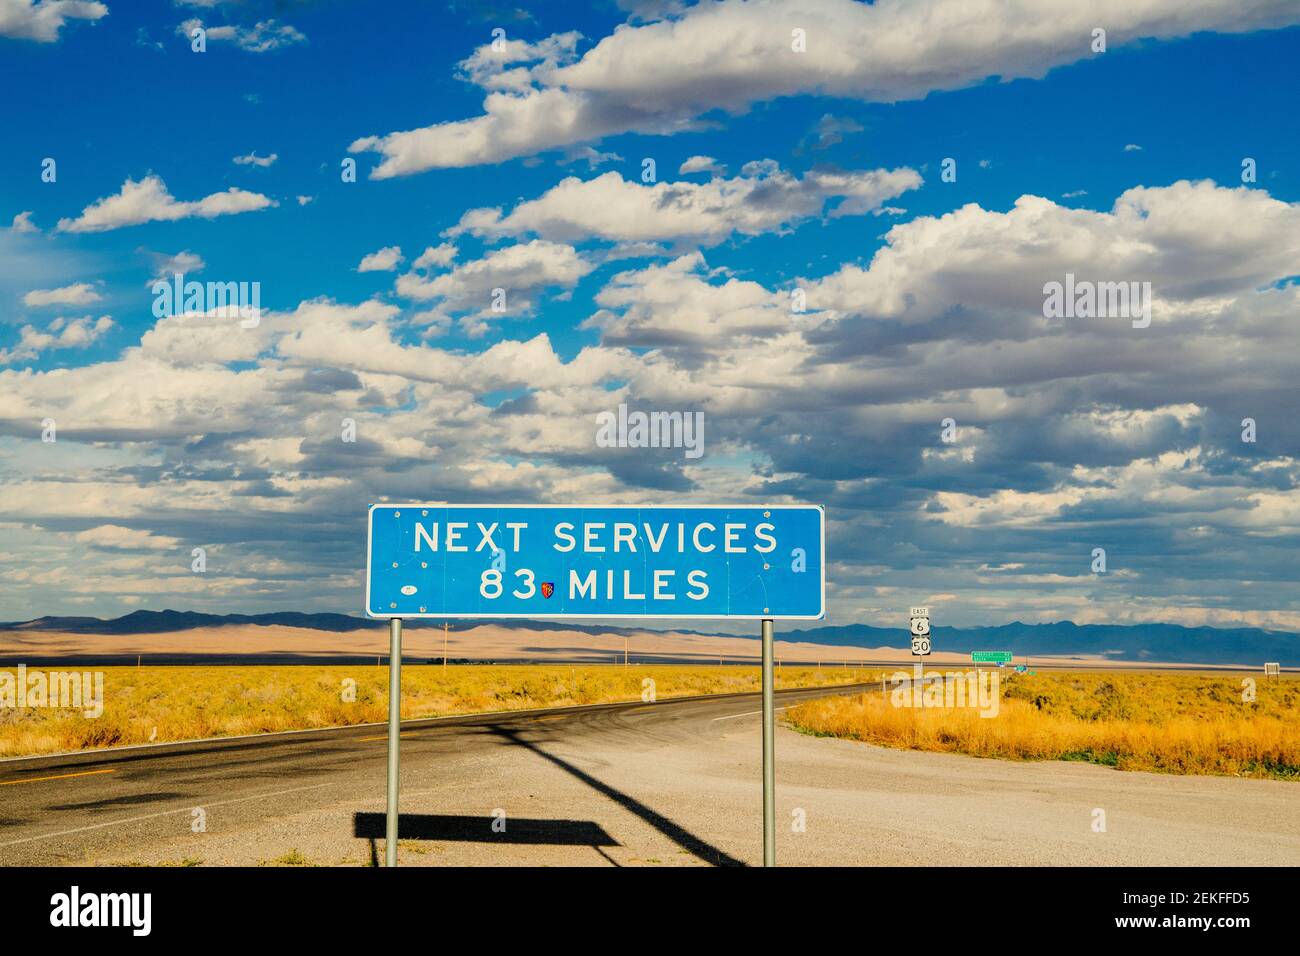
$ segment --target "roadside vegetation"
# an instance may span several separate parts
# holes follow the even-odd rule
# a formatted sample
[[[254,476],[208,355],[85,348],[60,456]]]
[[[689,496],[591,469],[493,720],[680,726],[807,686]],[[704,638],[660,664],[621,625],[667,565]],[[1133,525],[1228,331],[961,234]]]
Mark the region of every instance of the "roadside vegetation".
[[[387,666],[241,666],[105,667],[103,715],[92,719],[75,710],[0,708],[0,757],[57,753],[95,748],[383,722],[387,720]],[[657,699],[760,690],[760,669],[756,666],[656,665],[453,665],[403,664],[403,719],[640,700],[651,685]],[[808,687],[878,679],[880,672],[829,667],[779,667],[777,687]]]
[[[1141,673],[1043,672],[1034,675],[1003,673],[998,716],[981,718],[977,710],[965,708],[916,708],[892,706],[891,696],[880,691],[812,700],[785,711],[785,718],[794,728],[810,734],[848,738],[893,747],[1022,760],[1077,760],[1129,770],[1300,780],[1300,678],[1291,675],[1267,682],[1260,673]],[[1253,679],[1254,701],[1242,682]]]

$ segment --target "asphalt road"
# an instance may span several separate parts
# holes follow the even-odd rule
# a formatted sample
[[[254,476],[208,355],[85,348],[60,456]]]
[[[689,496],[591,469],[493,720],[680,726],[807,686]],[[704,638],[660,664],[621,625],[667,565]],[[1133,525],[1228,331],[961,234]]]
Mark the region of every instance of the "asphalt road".
[[[758,694],[747,694],[405,722],[402,741],[402,865],[754,865],[762,859]],[[1131,773],[1070,762],[1021,763],[891,750],[849,741],[807,737],[781,727],[777,738],[778,861],[787,864],[1035,864],[1300,865],[1300,784]],[[0,762],[0,865],[201,862],[206,865],[300,862],[359,865],[383,859],[385,728],[370,726]],[[813,689],[781,692],[778,707],[832,691]]]

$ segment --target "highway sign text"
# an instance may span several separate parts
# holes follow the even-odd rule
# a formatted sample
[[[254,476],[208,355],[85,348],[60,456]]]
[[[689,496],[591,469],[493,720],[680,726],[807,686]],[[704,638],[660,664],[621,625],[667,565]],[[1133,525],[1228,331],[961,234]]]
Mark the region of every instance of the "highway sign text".
[[[473,506],[403,504],[373,506],[370,511],[366,611],[372,617],[521,617],[650,617],[816,619],[824,615],[824,519],[819,506],[684,506],[662,507]]]

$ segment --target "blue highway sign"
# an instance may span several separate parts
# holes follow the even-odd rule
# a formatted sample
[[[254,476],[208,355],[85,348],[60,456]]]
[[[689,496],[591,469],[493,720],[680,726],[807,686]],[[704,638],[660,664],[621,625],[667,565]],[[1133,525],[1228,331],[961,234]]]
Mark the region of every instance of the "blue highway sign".
[[[366,614],[381,618],[723,618],[819,619],[825,614],[824,510],[819,506],[474,506],[417,504],[372,505],[369,515],[366,591]]]

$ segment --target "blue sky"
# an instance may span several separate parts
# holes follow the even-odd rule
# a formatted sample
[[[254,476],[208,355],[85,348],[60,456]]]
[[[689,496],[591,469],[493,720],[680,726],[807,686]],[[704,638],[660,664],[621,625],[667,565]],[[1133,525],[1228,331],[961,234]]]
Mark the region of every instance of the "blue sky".
[[[0,0],[0,56],[10,86],[0,164],[0,447],[1,618],[153,608],[358,610],[365,505],[379,499],[645,502],[783,499],[826,503],[831,520],[832,622],[895,623],[910,604],[931,603],[940,624],[1060,619],[1300,626],[1294,585],[1300,515],[1293,374],[1300,215],[1295,116],[1300,15],[1281,2],[1041,3],[1029,14],[947,1],[596,5],[112,2],[63,7]],[[593,415],[622,401],[642,408],[703,410],[712,442],[701,463],[664,451],[595,448]],[[1104,319],[1061,325],[1041,316],[1042,284],[1068,272],[1102,281],[1151,281],[1156,301],[1150,330]],[[198,280],[260,282],[263,323],[244,336],[224,318],[153,315],[152,278],[176,259]],[[190,573],[192,548],[209,550],[211,571]],[[360,271],[361,260],[384,249],[393,267]],[[207,50],[192,52],[189,20],[207,29]],[[342,418],[358,422],[358,443],[338,443]],[[507,290],[504,316],[487,308],[493,287]],[[789,314],[794,288],[808,293],[808,313]],[[1091,572],[1092,548],[1107,548],[1107,573]],[[943,443],[939,423],[951,415],[962,437]],[[1257,442],[1240,440],[1244,416],[1259,422]],[[44,418],[58,422],[57,442],[40,441]],[[1105,52],[1091,50],[1095,27],[1108,30]],[[806,31],[806,52],[791,50],[792,29]],[[359,175],[342,182],[339,163],[351,157]],[[45,157],[57,161],[55,182],[40,179]]]

